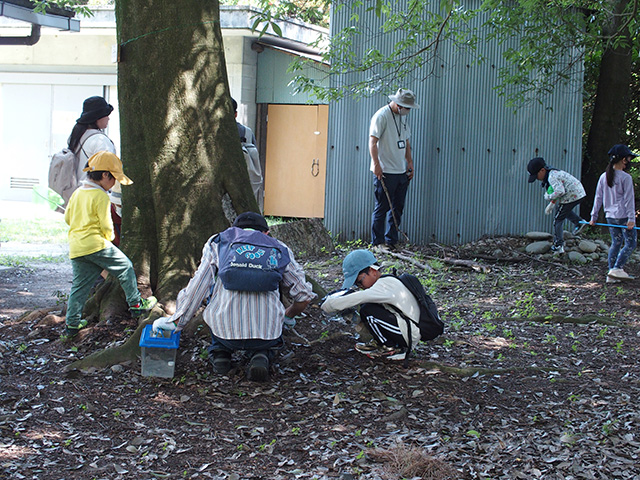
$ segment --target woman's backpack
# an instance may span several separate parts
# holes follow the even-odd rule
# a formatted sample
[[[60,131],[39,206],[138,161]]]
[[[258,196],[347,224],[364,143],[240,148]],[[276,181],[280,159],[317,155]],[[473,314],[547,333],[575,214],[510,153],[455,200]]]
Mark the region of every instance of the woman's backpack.
[[[64,148],[52,156],[48,176],[48,186],[62,197],[66,206],[72,194],[79,187],[79,180],[77,176],[79,159],[78,154],[82,148],[87,139],[94,135],[102,132],[94,130],[82,136],[82,138],[76,152],[74,152],[68,148]]]

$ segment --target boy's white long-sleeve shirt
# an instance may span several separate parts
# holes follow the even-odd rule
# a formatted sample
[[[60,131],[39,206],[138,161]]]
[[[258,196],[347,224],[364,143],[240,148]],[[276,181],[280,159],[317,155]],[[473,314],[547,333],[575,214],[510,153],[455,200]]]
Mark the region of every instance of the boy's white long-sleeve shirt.
[[[381,304],[388,310],[396,316],[398,325],[406,342],[408,338],[407,321],[394,310],[386,305],[394,305],[417,324],[412,324],[412,345],[417,345],[420,340],[420,332],[417,326],[420,316],[420,309],[417,301],[411,292],[396,278],[392,276],[382,276],[370,288],[350,293],[340,291],[328,296],[321,307],[324,312],[332,313],[344,310],[367,303]]]

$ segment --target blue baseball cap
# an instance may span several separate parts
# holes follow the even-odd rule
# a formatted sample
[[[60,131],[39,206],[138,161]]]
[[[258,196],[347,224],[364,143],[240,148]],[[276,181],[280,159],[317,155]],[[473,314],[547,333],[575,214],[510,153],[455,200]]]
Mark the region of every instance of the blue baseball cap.
[[[361,250],[356,250],[348,254],[343,261],[343,265],[342,266],[345,279],[343,284],[343,288],[348,289],[353,286],[359,273],[363,270],[374,265],[377,261],[373,253],[368,250],[360,249]]]

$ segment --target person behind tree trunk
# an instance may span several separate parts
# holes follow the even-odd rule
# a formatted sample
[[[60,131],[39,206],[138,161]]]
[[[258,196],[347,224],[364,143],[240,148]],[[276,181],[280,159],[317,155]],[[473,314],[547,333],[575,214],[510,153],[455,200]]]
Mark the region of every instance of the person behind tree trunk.
[[[554,243],[551,249],[554,254],[564,254],[564,242],[563,225],[566,218],[574,224],[572,233],[577,236],[587,224],[580,224],[583,220],[572,210],[584,200],[586,193],[580,181],[575,177],[564,171],[548,166],[543,158],[537,157],[530,160],[527,167],[529,174],[529,183],[533,183],[536,179],[542,182],[542,186],[545,191],[544,197],[549,203],[545,210],[546,215],[554,212],[553,234]]]
[[[245,158],[252,190],[257,201],[260,212],[263,212],[264,196],[262,167],[260,161],[256,138],[252,130],[248,127],[236,121],[237,127]],[[231,98],[235,116],[237,119],[237,101]]]
[[[226,376],[232,368],[231,358],[234,351],[245,350],[250,356],[247,377],[255,382],[268,380],[270,362],[282,347],[282,332],[286,319],[291,320],[301,313],[316,296],[306,279],[302,267],[296,262],[290,249],[283,243],[268,236],[269,230],[265,218],[254,212],[244,212],[237,217],[230,228],[212,237],[205,243],[199,267],[186,287],[177,296],[175,313],[171,316],[158,319],[153,323],[153,330],[181,330],[195,315],[202,304],[207,303],[202,316],[212,333],[212,343],[209,349],[209,359],[215,373]],[[280,296],[280,289],[287,289],[293,303],[285,309]],[[272,268],[265,267],[256,268],[257,261],[273,259]],[[262,286],[263,274],[271,279],[268,285]]]
[[[111,242],[114,236],[113,225],[110,214],[110,201],[107,193],[117,180],[126,186],[133,183],[123,172],[122,163],[116,155],[110,152],[99,152],[89,158],[85,170],[87,178],[72,195],[65,213],[65,220],[69,227],[69,253],[73,270],[73,277],[66,315],[66,335],[71,338],[87,325],[87,320],[81,318],[83,307],[97,276],[104,270],[115,276],[119,281],[132,314],[137,315],[150,311],[157,302],[153,296],[143,300],[137,288],[137,280],[131,260]]]
[[[372,342],[355,344],[356,350],[370,357],[382,356],[394,360],[404,360],[407,353],[409,335],[412,335],[411,345],[418,345],[421,337],[418,325],[420,317],[420,308],[414,296],[397,277],[381,275],[375,256],[370,251],[362,249],[348,253],[343,262],[344,283],[343,289],[328,296],[320,307],[327,313],[339,312],[360,306],[359,314],[362,321],[373,337]],[[410,333],[407,323],[391,305],[413,320]],[[354,285],[362,290],[356,291],[352,289]]]
[[[410,90],[400,88],[395,94],[389,96],[390,103],[379,109],[371,118],[369,136],[370,169],[373,174],[375,204],[372,216],[372,246],[378,249],[383,248],[394,249],[398,241],[398,230],[402,217],[408,186],[414,175],[414,166],[410,138],[411,133],[406,119],[411,110],[421,108],[416,102],[415,94]]]
[[[116,154],[115,145],[104,132],[108,125],[110,115],[114,109],[112,105],[108,104],[102,96],[94,96],[86,99],[83,103],[83,110],[74,127],[68,140],[69,149],[76,152],[78,160],[77,178],[79,183],[88,177],[84,170],[90,157],[99,152],[106,151]],[[120,233],[122,198],[120,182],[116,182],[109,192],[109,197],[111,201],[111,214],[114,225],[114,236],[113,244],[119,247],[120,239]]]
[[[608,255],[608,270],[606,283],[615,283],[633,278],[623,269],[637,243],[637,236],[635,228],[635,196],[633,179],[625,170],[633,158],[637,157],[626,145],[616,144],[608,152],[610,159],[605,172],[601,175],[597,184],[590,224],[595,225],[600,208],[603,206],[607,223],[622,227],[609,227],[612,242]]]

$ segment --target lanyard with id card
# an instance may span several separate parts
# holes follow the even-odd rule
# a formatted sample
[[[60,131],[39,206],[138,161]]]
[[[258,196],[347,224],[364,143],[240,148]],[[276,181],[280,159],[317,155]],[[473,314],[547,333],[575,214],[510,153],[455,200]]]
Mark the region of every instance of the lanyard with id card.
[[[402,123],[402,121],[400,118],[400,125],[396,122],[395,115],[389,104],[389,109],[390,109],[396,130],[399,138],[401,137],[401,130],[403,126],[406,128]],[[398,149],[404,149],[406,148],[406,144],[405,140],[401,139],[400,138],[397,142]]]

